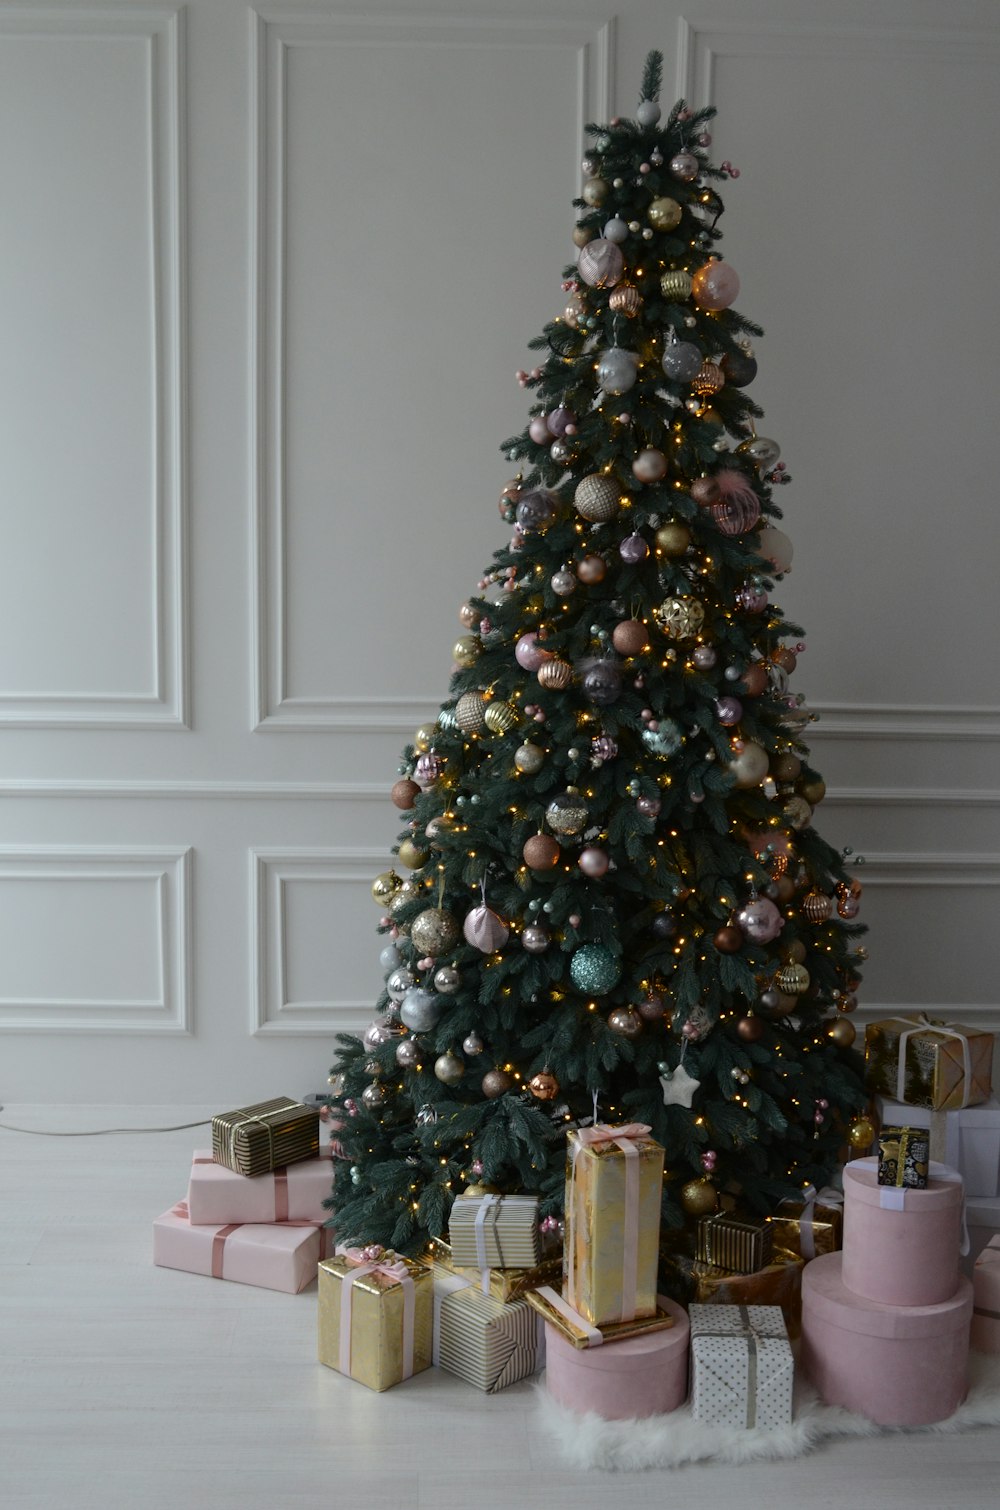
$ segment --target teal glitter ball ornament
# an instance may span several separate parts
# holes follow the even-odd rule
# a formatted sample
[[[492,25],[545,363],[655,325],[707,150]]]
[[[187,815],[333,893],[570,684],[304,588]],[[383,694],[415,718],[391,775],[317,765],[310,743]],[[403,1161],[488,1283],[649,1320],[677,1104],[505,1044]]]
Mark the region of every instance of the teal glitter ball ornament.
[[[570,960],[570,974],[573,984],[580,990],[592,995],[602,995],[613,989],[621,977],[621,967],[619,962],[609,950],[602,946],[594,944],[585,944],[575,950]]]

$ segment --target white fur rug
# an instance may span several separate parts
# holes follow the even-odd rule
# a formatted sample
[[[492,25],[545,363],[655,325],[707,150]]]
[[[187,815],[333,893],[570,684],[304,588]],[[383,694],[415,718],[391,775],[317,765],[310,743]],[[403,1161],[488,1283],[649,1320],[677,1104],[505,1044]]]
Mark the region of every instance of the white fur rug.
[[[679,1466],[709,1461],[734,1463],[795,1458],[812,1450],[829,1437],[869,1437],[897,1432],[958,1433],[977,1427],[1000,1424],[1000,1357],[971,1353],[970,1358],[970,1390],[965,1402],[953,1416],[935,1425],[916,1428],[885,1428],[843,1409],[822,1404],[808,1384],[797,1383],[793,1424],[776,1430],[738,1430],[694,1422],[687,1405],[668,1415],[639,1420],[607,1421],[591,1413],[578,1415],[555,1403],[540,1385],[541,1421],[567,1466],[613,1471],[628,1471]]]

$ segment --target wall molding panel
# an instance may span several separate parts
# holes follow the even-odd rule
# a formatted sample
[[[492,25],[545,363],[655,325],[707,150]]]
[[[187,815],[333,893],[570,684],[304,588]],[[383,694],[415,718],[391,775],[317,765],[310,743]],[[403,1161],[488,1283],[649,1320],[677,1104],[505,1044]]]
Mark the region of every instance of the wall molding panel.
[[[340,1031],[351,1031],[365,1014],[371,1017],[376,996],[336,997],[314,1000],[290,1000],[288,932],[289,887],[293,883],[344,887],[368,895],[373,874],[389,865],[386,849],[351,848],[251,848],[250,853],[251,986],[250,1033],[257,1037],[329,1036]],[[374,958],[379,946],[373,927],[370,940]],[[344,944],[357,942],[348,934]]]
[[[60,976],[85,983],[86,967],[74,954],[73,913],[101,901],[99,887],[108,889],[107,903],[87,915],[100,926],[100,940],[113,941],[122,926],[119,909],[130,891],[136,895],[128,921],[145,927],[146,958],[133,961],[131,967],[154,985],[144,996],[128,990],[126,980],[120,993],[58,994],[26,992],[0,995],[0,1033],[117,1034],[187,1035],[191,1033],[191,849],[179,847],[49,846],[0,847],[0,888],[16,882],[19,897],[29,894],[32,887],[48,888],[44,900],[49,947],[54,955],[64,952]],[[18,960],[10,941],[5,950],[7,980],[18,965],[44,983],[49,969],[47,961]],[[120,964],[118,951],[104,950],[111,968]],[[128,939],[130,951],[135,949],[135,938]]]
[[[492,16],[347,16],[263,10],[251,11],[251,134],[253,157],[251,177],[251,338],[252,402],[250,460],[252,487],[253,701],[252,726],[256,732],[349,731],[355,733],[395,732],[404,735],[440,705],[440,698],[416,699],[403,695],[365,696],[291,696],[288,691],[285,442],[283,378],[285,370],[285,184],[287,176],[285,127],[288,54],[296,47],[347,49],[383,45],[462,50],[504,48],[573,50],[577,61],[577,112],[580,123],[608,115],[614,64],[614,23],[588,20]],[[579,170],[575,152],[571,173],[567,170],[567,198],[578,192]]]
[[[186,568],[187,406],[184,24],[184,8],[85,6],[18,7],[0,9],[0,50],[6,39],[79,41],[90,47],[127,39],[143,45],[135,53],[149,115],[142,121],[121,123],[123,132],[133,130],[148,140],[147,173],[140,213],[145,216],[150,242],[148,330],[151,390],[154,396],[152,424],[153,446],[148,462],[148,547],[151,566],[147,610],[152,628],[151,680],[147,690],[117,694],[100,688],[70,691],[56,686],[16,692],[0,690],[0,727],[41,728],[185,730],[189,725],[187,648],[188,576]],[[102,459],[110,475],[114,467],[110,457]]]

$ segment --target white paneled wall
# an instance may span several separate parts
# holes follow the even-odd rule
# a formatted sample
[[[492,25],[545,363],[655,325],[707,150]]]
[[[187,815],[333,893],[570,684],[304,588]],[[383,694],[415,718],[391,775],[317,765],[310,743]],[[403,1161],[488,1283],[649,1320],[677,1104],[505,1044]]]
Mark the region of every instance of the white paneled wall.
[[[867,1010],[924,1007],[1000,1025],[991,934],[1000,881],[1000,690],[993,640],[1000,530],[988,465],[1000,317],[991,286],[1000,204],[992,190],[1000,95],[1000,21],[981,0],[827,0],[718,0],[708,17],[638,0],[607,13],[585,5],[528,10],[509,1],[248,7],[242,0],[194,0],[188,5],[0,5],[0,184],[5,222],[0,274],[0,1100],[237,1100],[322,1088],[334,1033],[363,1025],[380,982],[369,878],[385,865],[397,820],[385,797],[402,744],[445,695],[457,608],[503,535],[494,500],[509,471],[496,445],[521,425],[525,398],[511,381],[531,338],[560,306],[584,120],[633,109],[645,50],[666,52],[666,91],[719,105],[714,152],[743,170],[726,194],[725,251],[742,276],[740,307],[766,327],[755,391],[796,481],[782,496],[797,556],[780,601],[809,631],[796,685],[823,716],[812,742],[831,789],[820,822],[829,837],[866,855]]]

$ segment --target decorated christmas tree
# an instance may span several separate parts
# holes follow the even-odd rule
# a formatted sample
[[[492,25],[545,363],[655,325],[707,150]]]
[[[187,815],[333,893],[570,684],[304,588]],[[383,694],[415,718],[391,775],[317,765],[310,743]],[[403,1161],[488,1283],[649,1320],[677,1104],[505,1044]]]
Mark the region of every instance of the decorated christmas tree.
[[[463,607],[448,700],[405,750],[391,800],[407,815],[395,868],[378,877],[385,989],[364,1040],[342,1036],[333,1068],[332,1116],[341,1148],[332,1203],[338,1236],[415,1252],[446,1228],[453,1198],[469,1188],[538,1193],[550,1225],[561,1218],[567,1127],[592,1119],[645,1122],[666,1149],[663,1223],[714,1210],[723,1191],[758,1213],[829,1175],[864,1095],[850,1014],[859,984],[858,885],[812,823],[825,789],[803,740],[811,715],[788,687],[802,639],[771,596],[792,558],[776,498],[790,481],[776,443],[756,432],[761,410],[746,393],[757,369],[748,338],[763,333],[733,308],[740,280],[718,252],[721,184],[737,170],[709,162],[711,109],[658,108],[662,55],[649,54],[636,118],[592,127],[573,237],[579,255],[564,272],[565,308],[531,344],[541,364],[518,377],[533,397],[527,428],[501,448],[520,468],[499,501],[512,533]]]

